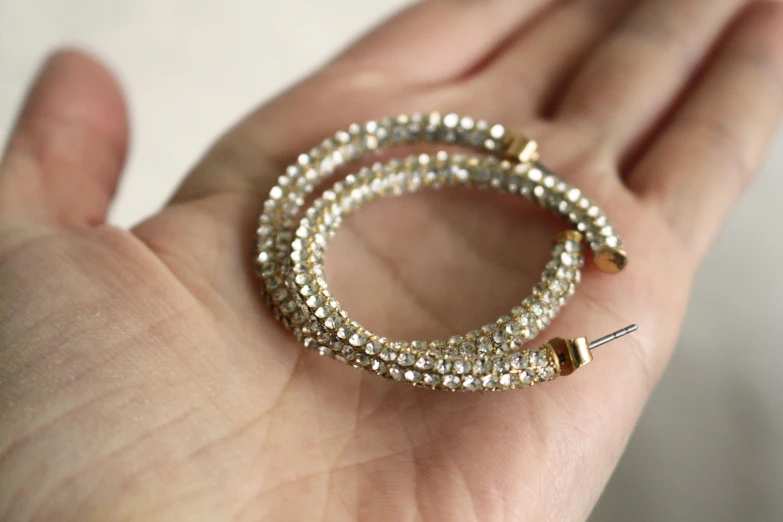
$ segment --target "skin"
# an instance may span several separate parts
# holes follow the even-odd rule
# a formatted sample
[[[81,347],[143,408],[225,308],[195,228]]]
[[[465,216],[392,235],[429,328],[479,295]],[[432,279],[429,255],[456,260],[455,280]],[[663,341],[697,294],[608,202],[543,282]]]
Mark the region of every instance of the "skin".
[[[71,50],[53,55],[34,83],[0,167],[0,519],[9,521],[218,520],[584,520],[600,495],[674,346],[692,278],[727,211],[750,180],[777,122],[783,94],[783,5],[735,0],[602,1],[490,0],[480,2],[430,0],[399,14],[305,81],[254,112],[219,139],[187,176],[167,207],[129,231],[103,222],[123,166],[128,136],[123,98],[112,76],[92,58]],[[624,237],[631,262],[621,275],[604,275],[589,263],[576,296],[544,335],[595,338],[632,322],[641,325],[638,333],[598,351],[594,363],[571,376],[533,389],[491,394],[443,394],[393,383],[306,352],[274,320],[261,299],[252,268],[252,240],[261,202],[286,163],[324,137],[352,122],[403,112],[434,109],[469,114],[521,130],[539,140],[545,163],[599,203]],[[424,193],[370,205],[344,224],[330,248],[326,270],[334,292],[353,317],[379,333],[399,338],[437,338],[463,332],[499,316],[529,291],[548,255],[548,245],[562,222],[517,200],[457,190]]]

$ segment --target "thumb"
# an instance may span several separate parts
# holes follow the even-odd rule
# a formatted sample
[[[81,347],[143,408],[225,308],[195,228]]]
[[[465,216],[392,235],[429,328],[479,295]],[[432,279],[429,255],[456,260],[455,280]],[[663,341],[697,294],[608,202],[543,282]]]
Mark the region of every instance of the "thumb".
[[[104,221],[124,163],[128,141],[127,119],[124,101],[119,87],[109,72],[94,59],[75,51],[60,51],[48,59],[32,86],[9,141],[0,169],[0,217],[14,221],[36,221],[62,225],[94,225]]]

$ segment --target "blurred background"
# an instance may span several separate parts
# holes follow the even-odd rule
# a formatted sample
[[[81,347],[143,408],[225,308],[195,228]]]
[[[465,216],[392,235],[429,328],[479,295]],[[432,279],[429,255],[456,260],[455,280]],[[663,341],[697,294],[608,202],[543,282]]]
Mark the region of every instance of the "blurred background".
[[[328,58],[348,42],[408,2],[403,0],[342,0],[335,2],[288,0],[281,2],[246,0],[136,0],[129,2],[98,0],[0,0],[0,142],[5,140],[26,87],[42,59],[54,47],[65,44],[86,47],[104,58],[120,76],[131,107],[133,142],[129,164],[110,221],[126,227],[158,208],[185,172],[217,134],[259,102],[273,95]],[[783,264],[783,240],[778,212],[783,206],[783,132],[779,132],[755,183],[730,218],[697,279],[679,347],[666,374],[652,398],[622,460],[591,521],[783,521],[783,378],[783,338],[778,330],[783,322],[783,279],[778,272]]]

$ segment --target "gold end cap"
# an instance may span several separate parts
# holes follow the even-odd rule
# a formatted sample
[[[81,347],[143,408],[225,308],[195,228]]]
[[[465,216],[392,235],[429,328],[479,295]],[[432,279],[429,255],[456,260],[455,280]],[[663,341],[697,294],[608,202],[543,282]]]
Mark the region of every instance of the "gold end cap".
[[[607,246],[601,246],[596,253],[595,251],[594,259],[595,263],[602,272],[609,274],[614,274],[619,272],[627,266],[627,255],[624,250]]]

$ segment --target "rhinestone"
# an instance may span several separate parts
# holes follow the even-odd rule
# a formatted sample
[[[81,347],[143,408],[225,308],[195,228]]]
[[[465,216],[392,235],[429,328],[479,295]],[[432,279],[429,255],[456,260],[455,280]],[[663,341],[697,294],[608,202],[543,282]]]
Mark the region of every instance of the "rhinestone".
[[[497,373],[504,373],[510,371],[510,363],[502,358],[498,358],[493,361],[493,371]]]
[[[373,341],[370,341],[365,344],[364,348],[364,352],[369,355],[376,355],[380,349],[379,344]]]
[[[503,330],[496,330],[492,335],[492,339],[495,343],[500,344],[505,343],[508,339],[508,334]]]
[[[357,355],[356,353],[355,361],[358,365],[362,366],[366,366],[371,363],[370,362],[370,358],[366,355],[362,353],[358,353]]]
[[[491,364],[486,357],[479,357],[473,364],[473,372],[478,375],[480,375],[491,371]]]
[[[352,347],[348,346],[345,346],[342,350],[342,354],[346,359],[347,360],[353,360],[355,356],[355,351]]]
[[[391,366],[388,371],[389,374],[392,378],[393,379],[397,381],[401,380],[403,376],[403,372],[402,371],[399,367],[395,366]]]
[[[425,357],[420,357],[416,362],[415,364],[416,368],[423,370],[427,370],[432,368],[433,367],[433,363],[432,359]]]
[[[523,326],[519,322],[515,321],[509,321],[505,326],[505,330],[509,335],[514,336],[519,336],[523,329]]]
[[[522,372],[519,377],[521,383],[525,385],[531,384],[535,379],[535,373],[531,370],[527,370],[523,372]]]
[[[299,293],[304,296],[308,296],[312,295],[317,292],[316,291],[315,287],[310,285],[306,285],[301,287]]]
[[[481,387],[481,383],[479,379],[473,376],[468,376],[463,379],[462,384],[464,388],[470,391],[475,391]]]
[[[407,370],[404,374],[405,380],[409,381],[410,382],[420,382],[422,378],[422,376],[420,372],[412,370]]]
[[[414,363],[415,358],[413,354],[407,352],[399,353],[397,360],[398,365],[405,367],[410,366]]]
[[[511,387],[517,384],[517,378],[515,374],[504,374],[500,377],[499,381],[502,386]]]
[[[452,368],[452,364],[450,360],[440,359],[435,362],[434,366],[434,370],[439,373],[444,374],[450,372]]]
[[[546,381],[551,380],[554,376],[554,369],[550,366],[545,366],[538,371],[538,375],[539,377],[542,381]]]
[[[491,374],[483,377],[481,381],[483,388],[488,389],[493,389],[497,386],[498,382],[497,376]]]
[[[311,282],[312,278],[309,274],[305,273],[300,273],[295,276],[295,281],[297,284],[304,285],[310,282]]]
[[[510,364],[511,364],[511,367],[517,370],[521,370],[527,367],[529,363],[529,359],[527,354],[520,353],[512,356]]]
[[[445,375],[443,378],[443,385],[450,389],[455,389],[459,387],[460,383],[460,378],[454,375]]]
[[[360,332],[356,332],[347,340],[350,344],[356,347],[362,346],[367,343],[369,337],[365,334]],[[339,329],[338,334],[339,336]]]
[[[479,353],[486,353],[490,351],[493,347],[492,342],[488,337],[484,336],[479,337],[476,343]]]
[[[428,385],[432,386],[436,386],[440,384],[441,382],[441,378],[439,375],[435,374],[430,374],[428,373],[423,375],[423,382]]]
[[[546,366],[549,362],[548,358],[545,352],[541,351],[534,351],[530,353],[530,366]]]
[[[456,359],[453,364],[454,372],[459,375],[462,375],[470,372],[471,368],[471,363],[463,359]]]
[[[347,339],[353,336],[355,332],[353,328],[344,326],[343,326],[337,329],[337,337],[341,339]]]
[[[344,323],[341,317],[334,315],[324,318],[324,325],[331,330],[333,330]]]
[[[477,351],[475,344],[471,342],[462,342],[459,347],[460,353],[467,356],[475,355]]]
[[[380,355],[379,355],[381,359],[387,362],[394,361],[397,357],[397,352],[392,349],[388,348],[383,348],[385,349],[381,350]]]
[[[328,347],[324,346],[320,346],[318,349],[318,353],[322,356],[331,357],[331,351]]]
[[[379,374],[384,374],[386,371],[386,367],[385,363],[376,359],[372,361],[372,370]]]

